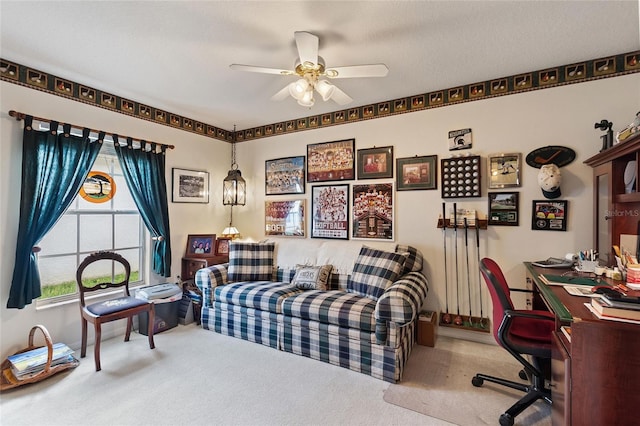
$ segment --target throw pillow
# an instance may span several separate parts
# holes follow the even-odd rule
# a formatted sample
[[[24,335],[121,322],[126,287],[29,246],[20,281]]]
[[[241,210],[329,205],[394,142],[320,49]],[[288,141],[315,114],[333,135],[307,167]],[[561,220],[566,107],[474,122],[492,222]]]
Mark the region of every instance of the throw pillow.
[[[231,242],[229,246],[229,257],[228,278],[230,282],[247,281],[271,281],[273,277],[273,269],[275,242],[265,243]]]
[[[421,252],[414,247],[408,245],[404,245],[398,244],[395,251],[399,253],[407,254],[407,258],[404,265],[404,269],[403,274],[410,272],[417,271],[421,271],[423,268],[423,258]]]
[[[354,268],[347,285],[347,291],[353,293],[376,300],[380,297],[389,286],[399,277],[402,272],[406,257],[402,254],[383,251],[363,246],[355,263]]]
[[[296,265],[296,272],[292,282],[297,288],[304,289],[313,289],[327,291],[329,279],[333,266],[331,265],[315,266],[303,265]]]

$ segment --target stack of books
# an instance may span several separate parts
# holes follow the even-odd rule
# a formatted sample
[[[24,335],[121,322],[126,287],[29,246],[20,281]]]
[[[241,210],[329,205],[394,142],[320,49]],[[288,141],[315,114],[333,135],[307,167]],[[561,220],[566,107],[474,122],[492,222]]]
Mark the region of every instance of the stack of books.
[[[591,306],[596,313],[597,316],[602,319],[618,319],[640,321],[640,297],[634,297],[621,295],[613,297],[605,294],[598,298],[593,298],[591,301]]]
[[[44,370],[48,356],[48,348],[45,346],[9,356],[7,358],[10,363],[11,371],[17,380],[24,380],[33,377]],[[53,351],[51,367],[69,362],[74,362],[73,351],[65,343],[55,343],[53,346]]]

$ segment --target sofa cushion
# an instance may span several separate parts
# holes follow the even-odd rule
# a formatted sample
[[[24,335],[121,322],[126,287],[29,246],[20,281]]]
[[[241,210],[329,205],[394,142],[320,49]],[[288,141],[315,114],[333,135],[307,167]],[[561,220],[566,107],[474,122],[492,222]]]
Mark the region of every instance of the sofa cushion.
[[[376,304],[374,300],[351,293],[335,290],[328,291],[310,290],[284,299],[282,306],[282,313],[286,316],[294,317],[326,324],[332,324],[344,327],[370,332],[375,331],[375,324],[374,313]]]
[[[406,273],[413,272],[420,272],[423,268],[423,258],[421,252],[414,247],[408,245],[404,245],[398,244],[395,250],[398,253],[406,253],[406,259],[402,275]]]
[[[265,281],[251,281],[249,282],[238,282],[216,287],[214,291],[214,298],[216,302],[224,303],[276,313],[281,313],[281,303],[284,298],[304,292],[289,283]]]
[[[229,259],[228,278],[230,282],[247,281],[267,281],[272,279],[273,273],[275,242],[263,243],[235,242],[231,242],[229,248]]]
[[[313,266],[307,265],[296,265],[296,272],[292,282],[298,288],[305,290],[328,290],[329,277],[332,269],[332,265]]]
[[[348,282],[347,291],[356,294],[377,300],[392,283],[399,277],[402,272],[406,257],[404,254],[388,252],[363,246],[357,259],[352,273]]]

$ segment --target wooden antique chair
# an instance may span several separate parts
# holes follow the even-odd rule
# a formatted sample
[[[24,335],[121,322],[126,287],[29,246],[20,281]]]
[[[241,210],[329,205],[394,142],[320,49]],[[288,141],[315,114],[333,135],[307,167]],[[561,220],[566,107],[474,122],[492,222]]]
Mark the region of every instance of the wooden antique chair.
[[[86,356],[87,338],[87,322],[94,323],[95,337],[94,353],[96,372],[101,370],[100,356],[101,328],[102,323],[127,318],[127,327],[124,340],[129,342],[133,321],[133,316],[144,312],[148,312],[148,339],[150,348],[155,349],[153,337],[154,319],[154,303],[133,297],[129,293],[129,282],[131,269],[128,261],[117,253],[106,251],[100,251],[87,256],[79,266],[76,273],[76,279],[80,295],[80,306],[82,321],[82,331],[81,358]],[[90,285],[83,282],[83,274],[86,268],[91,264],[98,261],[117,262],[124,268],[125,275],[123,281],[114,283],[110,282],[100,283]],[[85,299],[85,293],[101,290],[122,288],[122,295],[87,305]]]

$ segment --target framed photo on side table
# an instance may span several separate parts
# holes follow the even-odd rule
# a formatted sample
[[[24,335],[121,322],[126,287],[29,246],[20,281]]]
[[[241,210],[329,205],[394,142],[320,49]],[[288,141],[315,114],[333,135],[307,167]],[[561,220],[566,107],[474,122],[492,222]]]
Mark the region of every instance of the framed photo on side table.
[[[399,158],[396,160],[397,190],[426,190],[437,189],[437,155],[430,156],[419,156],[404,158]]]
[[[301,194],[305,193],[305,156],[298,156],[296,157],[290,157],[265,161],[265,195],[271,195],[296,194]]]
[[[488,192],[489,202],[489,206],[488,225],[518,226],[519,222],[519,192]]]
[[[316,238],[339,239],[349,239],[349,184],[340,184],[338,185],[321,185],[312,187],[311,237]]]
[[[393,178],[393,146],[376,148],[362,149],[357,151],[358,161],[358,179],[366,179],[389,178]]]
[[[311,144],[307,145],[307,182],[317,182],[347,180],[353,180],[355,177],[355,157],[354,153],[355,145],[355,139],[348,139],[339,141]]]
[[[229,253],[229,244],[231,240],[231,238],[225,237],[220,237],[216,239],[215,248],[215,255],[218,256],[227,256]]]
[[[185,257],[201,258],[205,257],[209,257],[213,255],[215,249],[216,239],[216,234],[203,234],[195,235],[191,234],[188,235],[186,251]]]
[[[532,213],[532,230],[541,230],[566,231],[566,225],[568,201],[564,200],[533,200]]]
[[[204,171],[200,171],[172,168],[172,202],[177,203],[209,203],[209,173]]]
[[[521,153],[509,153],[507,154],[496,154],[488,156],[488,189],[498,189],[521,186],[520,175]]]

